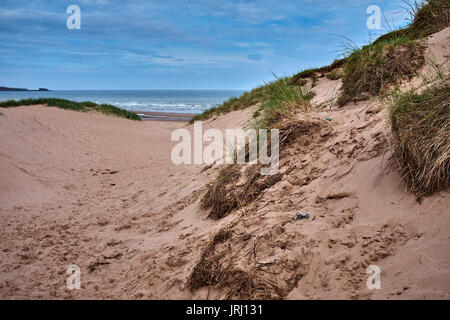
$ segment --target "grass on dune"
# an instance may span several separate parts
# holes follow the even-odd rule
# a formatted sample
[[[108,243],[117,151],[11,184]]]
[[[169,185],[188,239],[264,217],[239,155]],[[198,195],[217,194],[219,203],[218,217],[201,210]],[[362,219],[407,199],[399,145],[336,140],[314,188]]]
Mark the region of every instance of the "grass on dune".
[[[362,48],[355,48],[349,52],[346,58],[335,60],[332,64],[323,67],[304,70],[288,78],[288,84],[293,86],[302,87],[307,84],[307,79],[312,79],[312,87],[316,84],[319,78],[325,76],[333,81],[342,78],[343,84],[343,93],[337,104],[342,106],[351,101],[363,99],[382,93],[387,86],[395,84],[402,79],[413,76],[425,61],[423,54],[424,47],[417,40],[439,31],[450,26],[450,2],[445,0],[411,1],[405,0],[405,4],[409,7],[410,14],[413,18],[411,23],[408,27],[390,32],[378,38],[375,42]],[[190,123],[199,120],[205,120],[215,115],[221,114],[255,105],[259,103],[264,104],[272,86],[277,86],[277,80],[245,93],[239,97],[233,97],[219,106],[207,110],[191,119]],[[345,72],[336,71],[343,67]]]
[[[285,77],[277,80],[270,84],[266,89],[264,93],[264,100],[260,107],[257,110],[257,114],[253,121],[252,127],[256,129],[270,129],[275,128],[278,124],[284,120],[292,118],[297,112],[308,112],[310,109],[310,101],[313,97],[313,93],[305,87],[292,85],[290,77]]]
[[[405,28],[393,31],[378,38],[377,41],[383,41],[398,37],[407,38],[412,40],[421,39],[446,28],[450,26],[450,2],[446,0],[411,1],[407,0],[402,1],[407,5],[410,14],[413,18],[410,25]]]
[[[420,42],[423,38],[450,26],[450,4],[449,0],[409,1],[403,1],[408,5],[410,13],[413,18],[410,25],[402,29],[392,31],[380,37],[371,44],[360,48],[352,49],[346,60],[343,77],[343,91],[338,101],[339,106],[343,106],[351,101],[355,101],[382,94],[388,86],[397,84],[400,80],[411,78],[425,63],[424,51],[426,47]]]
[[[256,166],[251,166],[242,172],[239,165],[235,164],[223,167],[217,176],[212,182],[208,184],[207,192],[203,195],[201,202],[202,209],[209,210],[209,217],[215,219],[221,219],[233,211],[247,205],[252,202],[265,190],[269,188],[282,179],[280,174],[265,176],[260,175],[260,164]],[[310,108],[309,102],[312,97],[311,92],[302,87],[290,85],[290,77],[284,77],[276,80],[267,86],[264,91],[263,102],[254,114],[254,119],[250,124],[251,128],[257,131],[260,129],[279,129],[280,135],[280,144],[287,143],[290,137],[302,131],[301,127],[306,127],[305,122],[299,122],[294,119],[294,115],[299,112],[308,112]],[[243,175],[246,177],[244,186],[236,184]],[[246,154],[245,158],[248,159],[249,146],[248,148],[248,141],[244,147]],[[268,149],[269,151],[272,143],[268,142]]]
[[[311,79],[313,87],[317,82],[319,77],[321,77],[333,72],[334,69],[341,68],[345,63],[346,59],[342,59],[338,60],[335,60],[331,65],[319,68],[305,70],[289,77],[278,78],[275,80],[258,87],[248,92],[243,93],[240,97],[233,97],[226,101],[220,106],[211,108],[193,117],[189,123],[191,124],[195,121],[208,119],[215,115],[223,114],[232,111],[242,109],[259,104],[265,104],[272,94],[277,94],[279,97],[287,93],[299,97],[303,95],[298,92],[308,83],[307,79]],[[341,75],[335,72],[330,79],[337,79],[341,77]],[[257,110],[255,116],[255,117],[261,115],[261,110]],[[299,100],[303,100],[302,96]]]
[[[450,26],[450,2],[446,0],[411,1],[407,0],[402,1],[407,5],[410,16],[413,17],[411,22],[407,27],[392,31],[379,37],[373,44],[399,38],[405,38],[411,40],[416,40],[424,38],[432,34],[440,31]]]
[[[227,112],[259,103],[249,126],[254,129],[280,129],[280,143],[286,144],[299,134],[311,132],[315,124],[309,121],[300,121],[294,117],[299,112],[308,112],[311,108],[310,101],[314,95],[305,84],[312,80],[313,86],[319,77],[325,76],[332,80],[343,79],[343,92],[340,99],[341,104],[379,94],[391,84],[395,84],[402,79],[413,76],[425,62],[423,43],[416,40],[430,32],[440,31],[429,25],[429,17],[423,17],[423,12],[429,12],[432,5],[431,16],[436,12],[436,4],[444,4],[441,0],[431,0],[428,5],[416,6],[416,16],[408,36],[404,31],[396,31],[360,49],[356,47],[346,59],[336,60],[331,66],[305,70],[291,77],[283,77],[236,98],[232,98],[219,107],[208,110],[191,121],[205,119],[214,114]],[[394,94],[389,113],[394,150],[393,161],[412,191],[421,196],[450,187],[450,89],[448,84],[429,89],[421,94],[412,92]],[[202,208],[209,210],[209,217],[219,219],[257,199],[260,194],[282,178],[278,175],[264,179],[257,175],[258,167],[241,168],[236,165],[224,167],[209,185],[201,201]],[[247,175],[246,185],[236,185],[242,175]],[[417,32],[423,27],[424,33]]]
[[[21,106],[44,105],[57,107],[63,109],[84,112],[90,111],[94,111],[110,115],[114,115],[116,116],[134,120],[141,120],[139,116],[132,112],[116,107],[112,105],[104,104],[97,104],[93,102],[88,101],[82,102],[77,102],[64,99],[54,98],[37,98],[35,99],[9,100],[8,101],[0,102],[0,107],[6,108],[13,107]]]
[[[448,189],[450,185],[450,91],[449,78],[447,81],[427,89],[421,95],[412,91],[404,93],[394,93],[388,111],[392,134],[392,141],[394,149],[392,164],[398,169],[410,190],[420,196],[428,195],[435,192]]]
[[[307,79],[311,79],[313,87],[317,82],[319,77],[326,76],[331,79],[336,80],[340,78],[341,74],[337,72],[333,73],[334,69],[342,67],[345,63],[346,59],[334,60],[331,65],[314,69],[308,69],[289,77],[278,78],[273,81],[258,87],[248,92],[243,93],[240,97],[233,97],[226,101],[220,106],[211,108],[193,117],[189,123],[191,124],[195,121],[208,119],[215,115],[218,115],[260,104],[266,104],[267,100],[272,100],[269,104],[283,96],[287,97],[291,95],[290,99],[297,96],[303,102],[305,93],[301,93],[304,86],[308,83]],[[256,110],[255,118],[261,114],[261,110]],[[275,98],[270,96],[275,93]],[[331,76],[327,75],[332,72]]]
[[[342,92],[338,100],[339,106],[343,106],[351,101],[357,101],[381,94],[391,85],[397,84],[400,80],[413,77],[420,68],[424,65],[425,61],[424,53],[425,47],[421,42],[400,37],[398,38],[393,38],[366,46],[360,49],[355,49],[349,56],[347,60],[342,78],[343,82],[342,88]]]
[[[275,128],[278,123],[284,119],[290,118],[298,112],[307,112],[310,108],[310,101],[315,94],[305,86],[293,85],[291,81],[292,77],[282,77],[254,90],[253,92],[243,97],[249,97],[253,95],[254,100],[247,98],[235,98],[229,99],[235,104],[241,106],[242,101],[248,102],[244,107],[258,105],[253,115],[253,119],[250,124],[251,127],[257,130],[260,128],[269,129]],[[203,120],[202,115],[206,116],[217,113],[221,113],[217,110],[228,110],[223,112],[228,112],[230,107],[227,101],[222,107],[207,110],[195,120]],[[257,99],[254,93],[257,92]]]
[[[268,108],[275,109],[283,109],[285,108],[280,106],[285,102],[287,103],[286,109],[295,109],[295,105],[300,106],[305,99],[305,98],[312,93],[305,93],[305,89],[302,87],[307,83],[293,84],[291,77],[283,77],[261,86],[243,94],[239,97],[232,97],[221,105],[220,106],[211,108],[198,115],[194,116],[190,121],[190,123],[200,120],[205,120],[215,115],[223,114],[232,111],[242,109],[259,104],[259,108],[255,111],[254,118],[256,118],[265,113]]]

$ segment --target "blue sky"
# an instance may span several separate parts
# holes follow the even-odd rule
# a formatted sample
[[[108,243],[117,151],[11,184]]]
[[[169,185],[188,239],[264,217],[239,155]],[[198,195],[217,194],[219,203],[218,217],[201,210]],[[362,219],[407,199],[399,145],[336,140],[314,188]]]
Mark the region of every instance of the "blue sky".
[[[52,89],[228,89],[247,90],[272,79],[274,75],[288,75],[306,68],[327,65],[338,57],[343,48],[343,35],[359,45],[366,44],[376,33],[380,34],[407,23],[408,15],[403,1],[354,0],[252,1],[185,0],[155,1],[85,0],[55,1],[35,0],[1,0],[0,8],[0,85],[31,88],[44,87]],[[369,5],[378,5],[383,9],[382,29],[370,32],[366,26],[367,15],[366,10]],[[81,8],[81,30],[70,30],[66,28],[67,7],[74,4]]]

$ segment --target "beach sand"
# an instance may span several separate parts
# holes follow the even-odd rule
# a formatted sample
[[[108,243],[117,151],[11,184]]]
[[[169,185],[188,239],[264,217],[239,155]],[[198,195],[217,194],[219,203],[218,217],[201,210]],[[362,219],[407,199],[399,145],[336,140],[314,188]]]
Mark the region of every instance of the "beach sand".
[[[420,205],[406,190],[399,177],[386,169],[381,143],[385,126],[379,107],[375,102],[358,115],[361,105],[327,113],[332,119],[333,134],[325,127],[321,133],[328,141],[322,146],[321,134],[315,137],[306,153],[292,150],[294,156],[289,162],[294,171],[266,192],[250,216],[234,213],[219,221],[212,221],[199,207],[199,196],[217,171],[217,167],[188,165],[176,166],[170,162],[171,131],[187,126],[183,122],[157,121],[138,122],[95,114],[87,114],[40,106],[4,109],[0,118],[1,152],[0,194],[1,232],[0,294],[2,298],[53,298],[198,299],[227,297],[227,291],[218,289],[190,291],[186,286],[188,278],[209,240],[214,234],[236,219],[229,251],[222,248],[224,260],[249,268],[259,277],[266,277],[287,291],[286,298],[449,298],[449,282],[443,279],[450,279],[448,193],[441,193],[425,199]],[[205,123],[205,127],[225,128],[243,124],[252,112],[248,110],[232,113]],[[364,288],[365,268],[370,264],[378,264],[383,271],[383,290],[370,291]],[[81,290],[68,290],[66,269],[71,263],[81,268]],[[309,212],[311,220],[295,222],[291,218],[299,211]],[[300,271],[302,275],[294,288],[287,285],[297,278]],[[311,182],[300,182],[309,175]],[[311,116],[320,121],[321,114]]]
[[[4,109],[0,118],[1,149],[0,196],[1,225],[0,296],[4,298],[51,298],[74,297],[133,298],[137,292],[124,293],[124,287],[134,286],[126,278],[137,284],[159,282],[157,278],[143,281],[141,272],[152,268],[158,256],[167,255],[170,247],[181,245],[182,236],[193,232],[207,234],[213,222],[207,220],[193,208],[190,213],[174,219],[171,206],[177,206],[177,201],[190,198],[192,192],[205,184],[210,176],[200,174],[201,166],[175,166],[170,159],[170,152],[175,143],[169,140],[173,130],[186,127],[186,122],[170,121],[133,121],[96,114],[91,114],[62,110],[54,107],[34,106]],[[77,264],[82,270],[82,291],[70,291],[65,288],[66,270],[69,264]],[[224,127],[240,127],[249,111],[243,111],[220,120]],[[107,277],[98,275],[105,271],[102,265],[91,267],[104,260],[109,263],[121,265]],[[152,298],[162,298],[161,292],[150,290]]]
[[[158,112],[142,111],[135,111],[133,112],[140,116],[142,120],[149,120],[170,121],[181,121],[185,122],[190,120],[195,114],[179,113]]]

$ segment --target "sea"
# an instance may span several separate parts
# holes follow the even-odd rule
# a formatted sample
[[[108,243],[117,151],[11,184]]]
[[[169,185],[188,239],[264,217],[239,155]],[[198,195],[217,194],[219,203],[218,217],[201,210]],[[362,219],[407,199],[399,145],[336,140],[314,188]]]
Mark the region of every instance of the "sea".
[[[61,98],[79,102],[84,101],[91,101],[100,104],[110,104],[131,111],[146,111],[195,114],[200,113],[207,109],[221,104],[225,101],[232,97],[238,97],[245,91],[217,90],[54,90],[50,91],[0,91],[0,101],[4,101],[12,99],[17,100],[29,98]]]

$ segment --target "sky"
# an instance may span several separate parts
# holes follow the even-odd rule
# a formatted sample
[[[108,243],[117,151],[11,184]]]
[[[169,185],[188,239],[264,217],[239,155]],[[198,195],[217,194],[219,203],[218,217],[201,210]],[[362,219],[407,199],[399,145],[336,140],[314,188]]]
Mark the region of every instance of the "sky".
[[[201,0],[172,0],[168,1],[140,0],[126,1],[116,0],[1,0],[0,5],[0,86],[35,88],[42,87],[57,90],[114,89],[198,90],[202,89],[225,90],[248,90],[271,80],[276,76],[286,76],[308,68],[324,66],[341,57],[350,40],[357,46],[366,44],[377,36],[407,24],[409,16],[403,0],[298,0],[294,1],[242,0],[235,1]],[[369,5],[378,5],[382,10],[383,16],[380,30],[368,30],[366,22],[370,15],[366,11]],[[71,4],[79,6],[81,13],[81,29],[67,29],[66,22],[70,15],[66,11]]]

